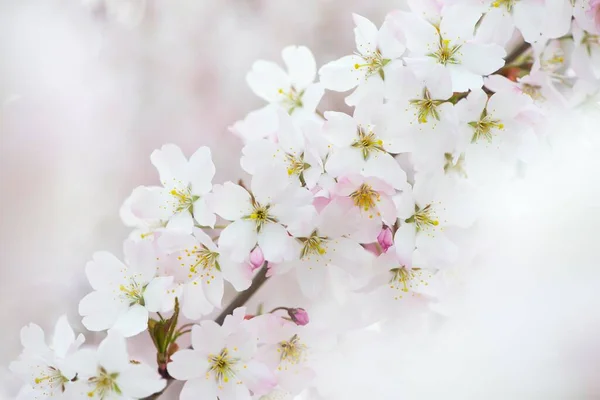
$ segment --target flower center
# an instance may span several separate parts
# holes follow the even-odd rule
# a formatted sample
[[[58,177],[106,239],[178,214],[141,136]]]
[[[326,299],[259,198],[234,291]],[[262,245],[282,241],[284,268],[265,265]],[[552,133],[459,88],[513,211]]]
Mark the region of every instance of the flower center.
[[[367,160],[371,152],[378,151],[385,152],[383,145],[383,141],[377,138],[374,132],[369,129],[366,133],[360,126],[357,133],[358,137],[352,145],[352,147],[361,149],[362,154],[364,159]]]
[[[426,87],[423,90],[423,98],[410,100],[410,104],[414,106],[417,110],[417,117],[419,123],[426,123],[429,117],[433,117],[435,119],[439,121],[440,117],[437,108],[440,105],[446,101],[442,100],[436,100],[432,99],[429,91]]]
[[[211,280],[215,279],[214,270],[221,271],[219,260],[219,252],[214,252],[202,246],[201,248],[194,246],[193,248],[184,250],[185,255],[178,256],[178,260],[182,261],[181,266],[185,267],[188,266],[189,270],[188,278],[193,278],[196,276],[201,279],[206,278],[208,284],[210,284]],[[187,258],[183,261],[184,256]]]
[[[494,130],[497,129],[501,130],[505,128],[504,127],[503,123],[499,120],[492,119],[487,113],[488,112],[484,109],[480,117],[479,121],[473,121],[468,123],[474,130],[474,134],[471,141],[473,143],[477,141],[482,138],[484,138],[490,142],[491,142],[493,138]]]
[[[200,197],[191,195],[191,189],[188,187],[184,189],[173,189],[169,192],[172,197],[172,201],[171,205],[176,213],[192,209],[193,203]]]
[[[297,364],[303,361],[303,357],[307,348],[304,344],[300,342],[299,336],[295,334],[289,341],[283,341],[278,344],[279,346],[277,350],[280,354],[280,362],[287,362],[291,364]],[[281,370],[281,367],[277,368]]]
[[[139,304],[143,306],[144,304],[144,298],[143,296],[145,287],[136,282],[132,277],[129,283],[125,285],[121,284],[119,287],[121,294],[121,298],[126,301],[130,303],[130,305]]]
[[[289,176],[296,175],[300,176],[303,172],[311,167],[310,165],[304,162],[304,155],[296,156],[290,154],[286,154],[286,158],[288,163],[287,171]]]
[[[364,64],[360,64],[356,63],[353,67],[357,70],[365,68],[367,70],[366,75],[367,77],[377,73],[384,79],[384,73],[383,68],[392,60],[383,58],[379,50],[376,50],[375,52],[367,54],[361,54],[355,53],[364,60]]]
[[[278,91],[280,98],[280,104],[287,110],[288,114],[292,114],[295,109],[303,107],[302,98],[304,91],[299,92],[292,86],[288,92],[284,91],[281,87]]]
[[[377,191],[373,190],[371,186],[363,183],[356,191],[350,194],[350,198],[352,198],[356,206],[366,211],[367,211],[376,206],[376,203],[380,201],[380,195]]]
[[[583,35],[582,40],[581,38],[581,43],[585,46],[589,56],[591,56],[592,47],[595,46],[600,46],[600,35],[594,34],[592,34],[586,31]]]
[[[94,386],[93,390],[86,394],[90,397],[98,396],[101,399],[103,399],[113,392],[120,395],[121,391],[116,381],[119,375],[118,373],[109,374],[104,368],[100,367],[98,371],[98,375],[94,377],[88,378],[88,384]]]
[[[529,96],[534,100],[543,100],[544,98],[542,94],[541,93],[541,86],[537,85],[532,85],[527,83],[523,83],[521,86],[521,91],[525,94]]]
[[[444,155],[445,159],[445,163],[444,168],[445,173],[454,172],[466,177],[466,173],[464,170],[464,154],[461,154],[455,164],[453,160],[454,158],[451,153],[445,153]]]
[[[219,355],[208,355],[209,366],[209,370],[206,375],[207,380],[209,378],[211,373],[214,373],[215,379],[218,384],[222,383],[226,383],[235,376],[234,366],[239,362],[239,359],[233,358],[229,355],[229,352],[227,348],[223,348]]]
[[[51,366],[48,366],[42,370],[40,375],[34,379],[35,385],[37,389],[49,390],[51,396],[53,389],[61,388],[64,392],[64,384],[70,380],[62,375],[61,371],[56,368]]]
[[[500,7],[504,6],[508,12],[511,12],[515,4],[518,0],[497,0],[492,3],[492,6],[497,8]]]
[[[319,236],[316,230],[312,232],[310,237],[306,238],[298,238],[303,244],[300,257],[302,259],[310,259],[310,256],[321,256],[325,254],[327,250],[325,246],[327,239]]]
[[[433,208],[431,204],[427,204],[422,210],[418,205],[415,204],[415,213],[409,218],[404,221],[407,223],[415,223],[418,230],[422,230],[431,227],[435,227],[439,225],[439,221],[435,217]]]
[[[428,274],[419,268],[414,268],[410,269],[402,266],[390,270],[391,276],[389,283],[390,288],[399,291],[400,293],[394,296],[395,301],[404,297],[403,293],[407,293],[420,285],[428,286],[428,283],[422,278],[431,278],[432,274],[424,275]]]
[[[440,36],[440,42],[437,50],[433,53],[428,54],[428,55],[437,59],[438,63],[443,65],[452,64],[460,64],[460,60],[456,57],[458,52],[461,47],[460,45],[451,45],[449,39],[442,39]]]
[[[270,223],[277,223],[278,221],[277,219],[269,214],[270,205],[261,205],[252,198],[253,210],[251,214],[247,216],[243,217],[243,219],[252,221],[255,223],[257,232],[260,232],[265,224]]]

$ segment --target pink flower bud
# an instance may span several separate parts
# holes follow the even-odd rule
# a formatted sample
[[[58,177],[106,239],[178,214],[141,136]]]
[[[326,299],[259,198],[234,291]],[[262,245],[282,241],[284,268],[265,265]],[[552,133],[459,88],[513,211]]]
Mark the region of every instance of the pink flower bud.
[[[292,321],[298,325],[299,325],[303,326],[308,324],[309,322],[309,317],[307,312],[302,308],[292,308],[288,309],[288,314]]]
[[[250,261],[251,267],[253,271],[259,268],[263,265],[265,261],[263,253],[261,249],[257,246],[250,254]]]
[[[394,244],[393,239],[392,230],[388,227],[386,227],[382,229],[377,238],[378,242],[382,249],[384,253]]]

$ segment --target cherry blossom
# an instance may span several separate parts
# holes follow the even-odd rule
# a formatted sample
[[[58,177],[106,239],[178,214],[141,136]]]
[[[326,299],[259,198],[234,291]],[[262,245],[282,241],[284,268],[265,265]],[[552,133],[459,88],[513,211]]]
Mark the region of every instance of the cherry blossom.
[[[385,77],[385,71],[398,60],[405,50],[402,39],[389,23],[384,23],[379,30],[371,21],[357,14],[352,14],[356,26],[354,32],[357,51],[354,55],[346,56],[325,65],[319,70],[320,82],[328,89],[343,92],[358,87],[354,94],[345,99],[348,105],[355,105],[366,95],[372,93],[383,95],[383,84]]]
[[[132,200],[131,208],[133,215],[141,219],[151,221],[168,221],[167,228],[191,232],[195,220],[199,224],[203,226],[214,226],[216,218],[213,212],[208,208],[206,196],[212,189],[212,179],[215,173],[215,168],[211,158],[210,148],[201,147],[187,160],[180,149],[174,145],[165,145],[159,150],[154,151],[151,156],[152,163],[158,170],[163,187],[148,187],[136,193]]]
[[[166,386],[166,381],[150,366],[135,360],[130,360],[127,350],[125,338],[117,332],[113,331],[108,333],[107,337],[100,343],[97,349],[83,349],[74,356],[74,364],[77,369],[79,378],[74,386],[74,391],[79,395],[75,398],[108,399],[142,399],[160,391]]]
[[[212,198],[212,206],[215,212],[223,218],[233,222],[226,227],[220,234],[219,247],[229,252],[234,260],[242,261],[246,259],[254,247],[258,244],[262,250],[265,260],[277,262],[293,257],[293,240],[288,234],[286,229],[303,223],[303,218],[312,212],[312,196],[309,191],[299,186],[288,182],[286,172],[278,169],[272,169],[256,175],[251,179],[251,192],[240,186],[227,181],[224,185],[215,185]]]
[[[275,378],[267,366],[255,359],[257,349],[256,341],[251,330],[247,328],[248,324],[244,322],[245,308],[237,308],[232,315],[227,317],[222,327],[211,321],[203,321],[198,325],[194,325],[192,329],[192,349],[181,350],[174,354],[169,365],[169,373],[177,379],[186,381],[180,396],[181,400],[204,398],[211,399],[217,397],[222,400],[239,399],[250,399],[250,391],[256,395],[261,395],[269,392],[276,384]]]
[[[113,328],[127,337],[136,335],[147,329],[149,312],[161,311],[168,288],[173,281],[173,277],[169,276],[160,277],[155,275],[157,271],[156,253],[152,243],[127,241],[124,246],[124,250],[127,264],[123,263],[113,255],[107,252],[97,252],[86,266],[86,274],[91,285],[94,290],[82,299],[79,305],[79,312],[83,317],[82,323],[91,331],[99,331]]]
[[[23,346],[23,351],[17,360],[10,364],[10,370],[17,375],[26,383],[18,399],[47,399],[59,397],[65,392],[70,395],[72,382],[76,379],[77,373],[71,362],[71,358],[85,340],[83,335],[76,336],[64,315],[57,320],[51,344],[46,343],[44,332],[38,325],[32,323],[22,328],[21,333],[21,342]]]

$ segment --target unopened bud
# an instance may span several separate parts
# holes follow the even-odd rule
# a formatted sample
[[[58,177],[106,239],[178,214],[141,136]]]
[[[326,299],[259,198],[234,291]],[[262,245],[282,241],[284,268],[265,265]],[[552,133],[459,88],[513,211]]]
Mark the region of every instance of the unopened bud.
[[[263,253],[261,249],[257,246],[250,254],[250,263],[253,271],[259,268],[263,265],[265,261]]]
[[[288,310],[287,309],[289,317],[293,320],[292,321],[298,325],[303,326],[308,324],[309,322],[309,317],[307,312],[302,308],[290,308]]]
[[[377,238],[378,242],[382,249],[384,253],[394,244],[393,239],[392,230],[388,227],[386,227],[382,229]]]

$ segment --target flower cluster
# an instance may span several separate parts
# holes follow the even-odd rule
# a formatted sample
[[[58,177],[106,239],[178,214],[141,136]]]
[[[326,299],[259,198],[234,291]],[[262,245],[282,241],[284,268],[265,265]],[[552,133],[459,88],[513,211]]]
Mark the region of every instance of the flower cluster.
[[[477,218],[476,192],[481,182],[480,161],[498,158],[506,170],[532,160],[537,148],[544,145],[543,122],[548,112],[597,100],[600,87],[600,3],[595,0],[420,0],[410,1],[411,11],[391,11],[380,28],[362,16],[354,15],[356,51],[319,68],[307,47],[290,45],[281,51],[285,69],[273,62],[257,61],[247,76],[248,86],[268,104],[229,128],[245,142],[240,161],[251,181],[213,183],[215,171],[210,149],[203,147],[187,158],[179,147],[169,143],[151,154],[151,161],[158,171],[161,185],[136,188],[120,210],[123,222],[133,230],[124,245],[124,258],[98,251],[84,269],[93,290],[78,303],[83,325],[90,331],[109,331],[99,347],[82,347],[83,336],[76,338],[65,317],[58,321],[52,345],[46,345],[42,329],[32,324],[22,330],[23,353],[11,368],[27,382],[19,398],[73,397],[142,399],[162,391],[173,379],[186,381],[180,399],[273,399],[296,395],[311,386],[315,372],[310,356],[318,347],[319,331],[311,326],[306,309],[278,306],[270,312],[247,313],[242,303],[235,303],[213,321],[208,315],[223,308],[223,297],[229,285],[246,301],[271,276],[288,275],[313,310],[333,293],[353,293],[378,320],[400,318],[408,313],[431,312],[443,270],[452,268],[470,248],[457,239]],[[158,370],[127,356],[125,339],[147,331],[154,342]],[[350,93],[344,101],[354,108],[352,114],[317,109],[325,90]],[[190,334],[191,348],[179,348],[178,338]],[[179,325],[180,316],[192,322]],[[516,38],[523,44],[508,47]]]

